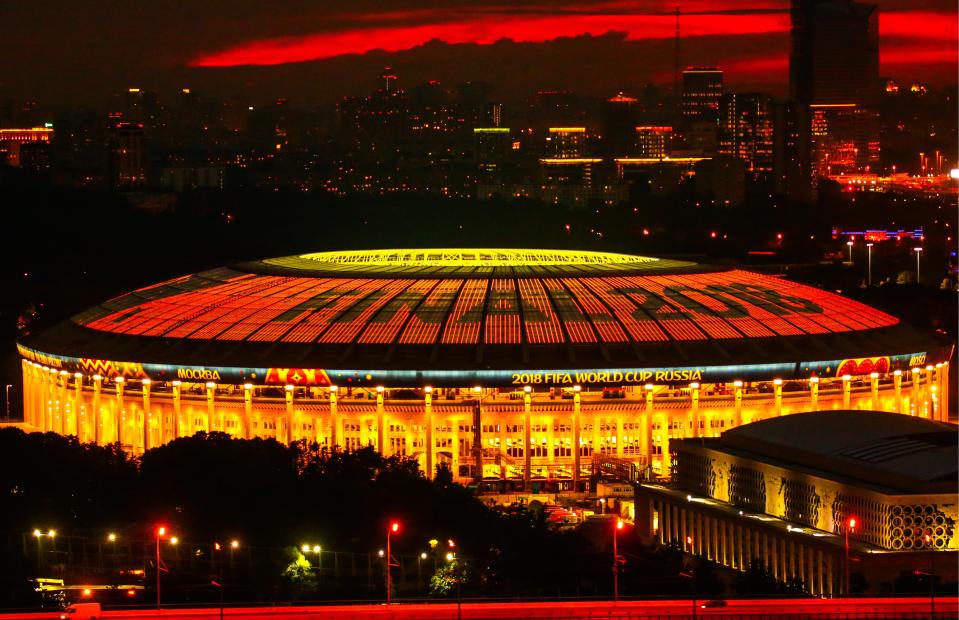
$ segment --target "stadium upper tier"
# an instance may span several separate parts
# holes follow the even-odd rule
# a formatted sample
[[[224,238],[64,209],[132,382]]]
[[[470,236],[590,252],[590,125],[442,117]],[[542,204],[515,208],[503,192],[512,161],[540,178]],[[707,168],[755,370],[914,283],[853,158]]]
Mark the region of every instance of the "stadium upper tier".
[[[24,343],[27,348],[44,353],[89,358],[198,366],[357,368],[602,368],[648,366],[693,366],[825,360],[906,354],[944,346],[942,342],[907,328],[890,315],[838,295],[781,279],[737,269],[708,268],[694,263],[606,253],[535,250],[465,250],[439,249],[330,252],[249,262],[176,278],[114,298]]]

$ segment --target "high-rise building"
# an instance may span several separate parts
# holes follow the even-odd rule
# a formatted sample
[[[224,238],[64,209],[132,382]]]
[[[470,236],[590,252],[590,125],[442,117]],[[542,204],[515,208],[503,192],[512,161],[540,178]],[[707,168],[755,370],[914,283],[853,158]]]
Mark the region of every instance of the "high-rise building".
[[[856,104],[860,106],[877,106],[880,93],[879,58],[878,6],[847,0],[793,0],[791,10],[792,34],[792,49],[790,59],[790,95],[793,100],[809,104]]]
[[[812,173],[814,178],[822,178],[843,173],[868,172],[879,163],[880,155],[879,133],[880,125],[879,112],[877,108],[850,104],[815,104],[810,106],[810,131],[812,163]]]
[[[795,102],[781,102],[774,107],[774,148],[773,152],[774,172],[774,190],[792,201],[807,202],[812,198],[812,188],[810,166],[810,128],[809,107]]]
[[[620,92],[615,96],[604,100],[602,108],[602,142],[603,150],[607,155],[622,156],[630,154],[634,145],[634,133],[639,111],[639,104],[637,99]]]
[[[0,164],[5,164],[12,167],[20,167],[23,162],[23,157],[29,149],[30,145],[40,145],[49,146],[54,133],[53,127],[32,127],[30,128],[12,128],[0,129]]]
[[[706,117],[714,118],[718,114],[720,99],[723,93],[723,71],[713,67],[692,67],[683,71],[682,76],[683,87],[682,102],[683,119],[690,120]]]
[[[479,127],[473,129],[475,156],[477,167],[478,183],[493,183],[504,180],[507,164],[511,163],[513,151],[513,142],[509,128],[499,127]]]
[[[662,159],[670,156],[673,128],[670,126],[640,126],[635,127],[636,149],[637,158],[655,158]]]
[[[808,181],[793,180],[787,184],[795,188],[808,182],[813,193],[820,178],[843,172],[865,171],[879,162],[879,120],[878,105],[881,88],[879,76],[878,6],[847,0],[793,0],[791,9],[792,45],[790,60],[790,91],[794,121],[803,120],[795,129],[804,150],[796,154],[809,160],[803,167]],[[777,171],[777,181],[789,172]],[[779,157],[784,163],[788,157]]]
[[[111,133],[111,158],[113,183],[114,187],[127,189],[144,186],[146,179],[145,133],[143,125],[138,123],[116,123],[113,127]]]
[[[574,158],[581,158],[585,156],[587,135],[585,127],[550,127],[546,138],[547,142],[547,146],[546,150],[550,157],[563,159]]]
[[[745,161],[747,171],[754,174],[771,172],[773,165],[773,116],[772,101],[769,96],[756,93],[723,94],[720,107],[720,132],[719,153]]]

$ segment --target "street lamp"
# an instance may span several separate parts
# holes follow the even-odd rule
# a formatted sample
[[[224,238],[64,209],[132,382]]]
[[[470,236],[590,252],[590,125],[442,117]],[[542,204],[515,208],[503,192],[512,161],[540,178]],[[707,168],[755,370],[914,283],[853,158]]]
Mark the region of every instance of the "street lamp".
[[[867,251],[867,275],[867,284],[870,288],[872,284],[871,258],[872,248],[875,245],[872,243],[866,243]]]
[[[850,559],[849,535],[851,531],[854,532],[858,522],[855,517],[851,517],[846,521],[845,536],[845,553],[844,574],[845,596],[849,598],[850,592],[850,569],[849,565]]]
[[[618,534],[619,530],[623,529],[624,523],[622,519],[617,519],[613,528],[613,563],[612,567],[613,575],[614,599],[615,601],[619,601],[619,570],[620,564],[624,563],[625,559],[618,554]]]
[[[852,250],[854,243],[854,242],[850,240],[851,241],[847,241],[846,246],[847,244],[849,255],[849,263],[852,263]]]
[[[915,247],[914,250],[916,254],[916,283],[919,284],[920,282],[920,259],[921,253],[924,249],[921,247]]]
[[[157,609],[160,609],[161,603],[161,565],[160,542],[166,535],[167,531],[166,527],[161,525],[156,530],[155,544],[156,558],[156,603]]]
[[[394,563],[391,553],[391,536],[399,531],[400,525],[398,522],[394,521],[389,524],[387,531],[386,565],[387,605],[391,604],[391,567],[399,565]]]

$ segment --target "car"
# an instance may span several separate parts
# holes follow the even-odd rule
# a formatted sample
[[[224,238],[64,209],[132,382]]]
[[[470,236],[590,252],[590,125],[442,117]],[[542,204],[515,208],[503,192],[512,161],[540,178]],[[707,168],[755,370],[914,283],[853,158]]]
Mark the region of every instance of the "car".
[[[101,617],[101,607],[100,603],[94,602],[88,603],[79,603],[73,604],[65,608],[59,616],[61,620],[96,620]]]
[[[720,599],[714,599],[705,601],[700,605],[701,609],[718,608],[723,608],[727,607],[727,601]]]

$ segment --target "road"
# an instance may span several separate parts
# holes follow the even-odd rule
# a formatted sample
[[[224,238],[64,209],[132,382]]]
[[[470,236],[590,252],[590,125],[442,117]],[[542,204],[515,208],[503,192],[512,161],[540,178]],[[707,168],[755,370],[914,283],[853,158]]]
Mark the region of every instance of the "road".
[[[238,620],[318,618],[325,620],[475,620],[517,620],[531,618],[573,619],[580,618],[624,619],[629,618],[678,618],[692,616],[692,600],[671,601],[591,601],[559,602],[464,603],[458,613],[456,603],[428,604],[423,603],[384,605],[338,605],[290,607],[228,607],[223,610],[223,617]],[[846,600],[805,599],[759,600],[728,600],[725,607],[702,608],[697,604],[696,617],[733,618],[829,618],[929,618],[930,600],[926,598],[861,598]],[[113,610],[103,612],[102,618],[113,619],[171,618],[178,620],[202,619],[209,620],[220,617],[220,608],[189,608],[185,609],[163,609]],[[959,597],[942,597],[935,600],[936,618],[959,618]],[[59,612],[21,614],[0,614],[0,620],[25,620],[59,618]]]

